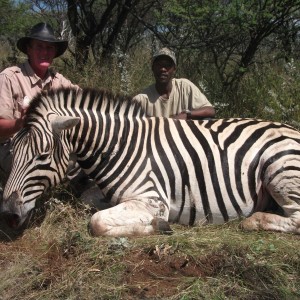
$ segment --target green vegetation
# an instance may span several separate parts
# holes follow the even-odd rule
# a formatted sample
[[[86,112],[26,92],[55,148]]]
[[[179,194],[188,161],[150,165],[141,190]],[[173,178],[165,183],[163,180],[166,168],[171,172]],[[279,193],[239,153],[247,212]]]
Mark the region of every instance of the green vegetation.
[[[237,90],[233,91],[229,91],[221,93],[218,88],[214,88],[213,71],[208,68],[202,69],[201,74],[194,74],[193,78],[193,82],[198,85],[212,103],[217,107],[217,118],[238,117],[251,117],[276,121],[287,123],[299,129],[300,127],[300,66],[299,62],[291,61],[292,62],[277,64],[271,63],[260,66],[255,65],[241,81]],[[122,81],[122,70],[117,63],[99,66],[91,64],[89,68],[83,73],[76,73],[72,68],[61,70],[70,78],[82,86],[86,86],[99,88],[100,87],[112,90],[116,92],[125,93],[133,95],[149,84],[153,82],[152,72],[150,68],[151,54],[143,50],[140,56],[137,54],[128,60],[127,84]],[[177,72],[177,77],[187,77],[183,66],[179,64]]]
[[[107,88],[114,91],[133,95],[153,81],[150,66],[151,56],[158,47],[168,46],[176,52],[179,64],[176,76],[188,78],[201,88],[211,102],[216,105],[219,117],[254,117],[279,121],[289,123],[299,128],[299,61],[300,1],[277,0],[273,1],[259,0],[202,1],[192,0],[179,0],[93,1],[59,1],[27,0],[21,1],[1,0],[1,24],[0,69],[24,59],[16,49],[15,43],[35,22],[44,21],[51,23],[56,30],[56,34],[69,41],[69,51],[55,63],[57,68],[74,82],[83,86]]]

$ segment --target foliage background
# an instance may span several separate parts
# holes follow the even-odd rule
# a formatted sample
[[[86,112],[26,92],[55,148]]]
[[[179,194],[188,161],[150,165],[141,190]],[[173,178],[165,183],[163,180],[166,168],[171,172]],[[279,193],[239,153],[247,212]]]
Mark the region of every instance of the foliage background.
[[[108,0],[79,1],[47,0],[27,0],[15,2],[8,0],[0,0],[2,21],[0,31],[2,43],[0,47],[1,59],[0,69],[24,60],[24,56],[16,50],[15,43],[34,24],[41,21],[48,21],[56,30],[57,35],[69,40],[69,48],[65,55],[55,61],[55,67],[74,82],[83,86],[108,88],[115,91],[132,95],[136,94],[153,81],[151,70],[151,57],[156,50],[163,46],[169,47],[176,52],[178,63],[177,77],[186,77],[199,86],[211,102],[217,107],[218,117],[252,117],[275,120],[289,123],[299,128],[299,23],[300,0],[278,0],[273,1],[263,0],[201,0],[163,0]]]

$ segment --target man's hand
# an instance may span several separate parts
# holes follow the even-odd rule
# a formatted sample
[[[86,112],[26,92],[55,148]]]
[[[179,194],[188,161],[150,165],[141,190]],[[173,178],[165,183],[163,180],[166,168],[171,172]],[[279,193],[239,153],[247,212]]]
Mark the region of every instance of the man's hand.
[[[21,110],[21,114],[20,118],[16,119],[15,122],[15,128],[14,128],[15,130],[14,131],[16,132],[23,128],[24,124],[25,117],[27,109],[23,109]]]
[[[170,117],[174,119],[178,119],[187,120],[188,118],[188,113],[186,112],[182,112],[177,115],[174,115]]]

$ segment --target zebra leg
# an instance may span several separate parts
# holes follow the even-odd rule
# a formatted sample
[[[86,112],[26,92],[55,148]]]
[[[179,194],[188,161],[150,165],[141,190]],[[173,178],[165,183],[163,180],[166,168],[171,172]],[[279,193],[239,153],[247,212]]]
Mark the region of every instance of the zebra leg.
[[[300,234],[300,210],[287,217],[281,216],[271,213],[257,212],[252,215],[244,220],[243,220],[241,224],[241,228],[248,231],[261,230],[276,231],[293,233]]]
[[[284,216],[263,212],[256,212],[241,223],[241,227],[246,230],[265,230],[286,232],[300,234],[300,172],[294,172],[292,176],[288,176],[283,172],[278,176],[272,180],[267,187],[267,191],[283,210],[284,212]]]
[[[90,233],[94,236],[122,236],[145,235],[149,235],[158,232],[170,234],[172,231],[167,221],[168,219],[168,210],[165,205],[160,202],[150,199],[146,202],[139,200],[128,200],[106,210],[99,211],[92,216],[89,226]]]

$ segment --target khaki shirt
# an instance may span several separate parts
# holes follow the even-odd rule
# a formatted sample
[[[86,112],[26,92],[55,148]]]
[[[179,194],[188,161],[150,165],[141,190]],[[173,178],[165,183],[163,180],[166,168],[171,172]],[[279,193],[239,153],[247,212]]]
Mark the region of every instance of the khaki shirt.
[[[173,116],[178,114],[186,110],[194,110],[203,107],[208,106],[212,106],[206,97],[199,89],[199,88],[190,81],[186,79],[182,78],[183,79],[172,79],[172,90],[168,100],[159,95],[155,87],[155,84],[152,85],[143,90],[141,94],[136,95],[133,99],[140,102],[144,110],[148,116],[167,117]]]
[[[31,99],[43,90],[48,90],[52,88],[71,87],[80,88],[76,85],[74,85],[62,75],[50,69],[45,79],[43,80],[37,76],[27,61],[20,65],[7,68],[0,73],[0,118],[5,119],[15,119],[20,117],[20,113],[22,109],[21,105],[25,96]]]

